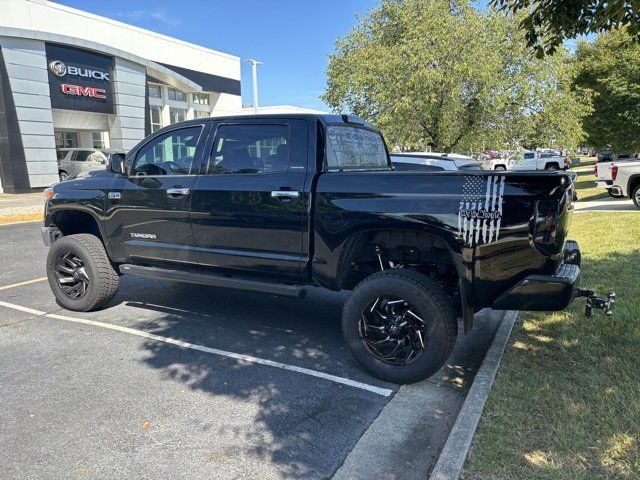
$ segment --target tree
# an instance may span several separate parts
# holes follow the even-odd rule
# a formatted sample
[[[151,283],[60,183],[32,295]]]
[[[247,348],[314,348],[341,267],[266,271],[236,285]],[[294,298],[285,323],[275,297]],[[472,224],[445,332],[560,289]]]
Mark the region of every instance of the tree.
[[[588,137],[588,144],[600,149],[611,148],[620,153],[640,153],[640,69],[640,44],[630,42],[630,34],[622,29],[599,35],[593,42],[579,42],[577,51],[578,73],[575,82],[577,86],[590,93],[593,98],[593,110],[584,118],[584,127]]]
[[[552,53],[567,39],[571,39],[584,35],[608,31],[626,26],[630,37],[640,41],[640,1],[636,0],[515,0],[492,0],[489,4],[505,12],[517,14],[522,11],[526,12],[519,24],[526,32],[526,38],[529,46],[534,48],[539,57]]]
[[[541,60],[534,58],[526,46],[523,35],[512,21],[494,11],[482,12],[475,9],[465,0],[383,0],[380,6],[362,18],[347,36],[338,40],[335,54],[331,55],[327,71],[328,83],[323,98],[334,111],[351,111],[381,128],[390,144],[411,147],[426,147],[444,152],[478,150],[487,147],[514,147],[528,145],[573,147],[581,138],[579,98],[571,89],[572,79],[566,52]]]

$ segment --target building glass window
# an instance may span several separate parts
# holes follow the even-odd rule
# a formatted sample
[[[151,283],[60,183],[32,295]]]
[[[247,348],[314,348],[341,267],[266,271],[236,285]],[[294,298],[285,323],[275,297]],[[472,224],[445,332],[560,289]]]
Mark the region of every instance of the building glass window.
[[[193,102],[194,104],[203,105],[210,105],[210,98],[209,94],[203,93],[194,93],[193,96]]]
[[[194,119],[196,119],[209,118],[210,116],[209,112],[205,111],[194,110]]]
[[[55,138],[56,148],[78,148],[78,136],[77,132],[73,132],[55,131]]]
[[[168,98],[169,100],[182,101],[182,102],[186,101],[186,94],[183,92],[174,88],[169,88],[168,91]]]
[[[151,133],[155,132],[163,127],[162,116],[162,107],[158,106],[150,106],[150,115]]]
[[[148,86],[148,93],[150,98],[162,98],[162,90],[160,85],[150,84]]]
[[[172,107],[170,107],[170,124],[173,124],[179,122],[184,121],[186,117],[186,110],[182,108]]]
[[[92,140],[93,148],[100,149],[104,148],[106,147],[105,143],[104,138],[101,132],[92,132]]]

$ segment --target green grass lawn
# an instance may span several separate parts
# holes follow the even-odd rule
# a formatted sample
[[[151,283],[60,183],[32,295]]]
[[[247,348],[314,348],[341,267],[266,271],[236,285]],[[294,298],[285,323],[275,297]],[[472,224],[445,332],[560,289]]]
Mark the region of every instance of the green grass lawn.
[[[580,244],[583,256],[581,284],[603,294],[611,287],[618,295],[614,316],[607,317],[598,311],[590,318],[583,317],[584,299],[576,299],[568,311],[553,313],[522,313],[515,327],[495,384],[491,392],[462,477],[467,480],[516,479],[640,479],[640,218],[634,213],[616,214],[585,213],[575,216],[571,234]]]
[[[580,164],[577,165],[573,167],[570,168],[574,169],[584,167],[593,167],[596,163],[598,158],[594,157],[587,157],[583,156],[581,157],[580,158]]]

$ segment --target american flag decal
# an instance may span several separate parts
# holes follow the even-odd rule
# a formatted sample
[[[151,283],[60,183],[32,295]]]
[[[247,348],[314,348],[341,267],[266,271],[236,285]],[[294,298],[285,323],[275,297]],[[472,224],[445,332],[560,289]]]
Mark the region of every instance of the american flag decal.
[[[459,205],[458,218],[458,237],[463,240],[466,245],[472,246],[484,243],[489,243],[498,239],[502,216],[505,176],[492,175],[487,177],[479,176],[467,176],[462,188],[462,198]]]

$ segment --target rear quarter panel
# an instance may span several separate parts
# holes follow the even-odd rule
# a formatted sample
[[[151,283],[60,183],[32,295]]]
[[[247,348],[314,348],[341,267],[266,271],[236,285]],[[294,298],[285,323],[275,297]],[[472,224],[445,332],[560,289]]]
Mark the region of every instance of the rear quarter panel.
[[[340,172],[321,174],[317,181],[314,221],[314,254],[311,273],[317,282],[334,289],[340,289],[340,260],[348,241],[358,232],[383,229],[415,230],[435,234],[447,244],[464,286],[468,303],[478,308],[487,306],[504,291],[528,274],[553,272],[563,248],[568,226],[568,214],[556,212],[557,231],[546,236],[545,252],[534,246],[534,238],[553,206],[557,208],[570,182],[568,174],[554,173],[484,172],[475,173],[459,172]],[[496,212],[479,219],[477,211]]]

